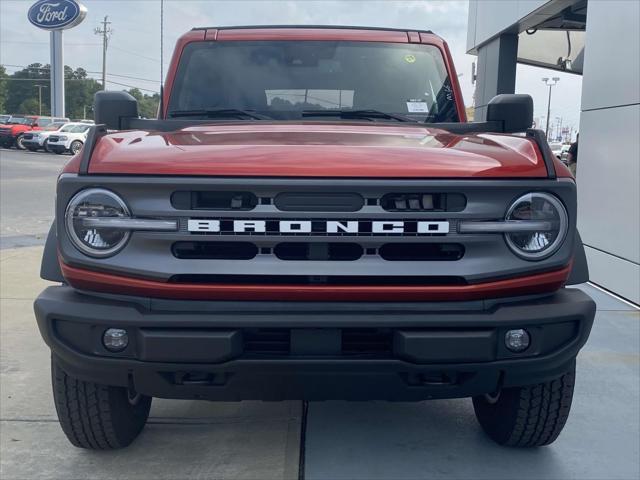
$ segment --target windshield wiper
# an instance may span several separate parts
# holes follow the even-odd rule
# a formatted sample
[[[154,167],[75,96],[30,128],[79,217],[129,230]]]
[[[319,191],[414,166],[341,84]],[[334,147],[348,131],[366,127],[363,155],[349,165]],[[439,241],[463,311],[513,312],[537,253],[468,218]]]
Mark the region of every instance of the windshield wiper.
[[[353,110],[346,109],[342,110],[302,110],[302,117],[318,117],[329,116],[333,117],[338,116],[347,119],[351,118],[356,119],[382,119],[395,120],[401,122],[416,122],[415,119],[402,115],[389,113],[377,110],[367,109]]]
[[[238,109],[201,109],[197,110],[178,110],[169,112],[169,116],[173,118],[184,117],[194,117],[217,118],[248,118],[256,120],[271,120],[271,117],[246,110]]]

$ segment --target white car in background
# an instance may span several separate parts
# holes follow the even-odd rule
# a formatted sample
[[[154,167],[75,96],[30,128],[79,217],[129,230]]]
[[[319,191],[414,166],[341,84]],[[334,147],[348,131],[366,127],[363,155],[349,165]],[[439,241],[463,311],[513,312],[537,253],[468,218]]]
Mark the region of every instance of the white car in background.
[[[47,145],[49,150],[57,154],[61,154],[69,152],[75,155],[82,149],[89,129],[92,125],[90,124],[77,123],[67,131],[63,132],[56,132],[48,136]]]
[[[54,133],[59,132],[66,126],[73,125],[78,125],[65,122],[54,122],[40,130],[33,130],[23,134],[22,137],[22,145],[27,149],[34,152],[40,149],[44,149],[45,151],[49,151],[47,147],[47,140],[50,135]]]

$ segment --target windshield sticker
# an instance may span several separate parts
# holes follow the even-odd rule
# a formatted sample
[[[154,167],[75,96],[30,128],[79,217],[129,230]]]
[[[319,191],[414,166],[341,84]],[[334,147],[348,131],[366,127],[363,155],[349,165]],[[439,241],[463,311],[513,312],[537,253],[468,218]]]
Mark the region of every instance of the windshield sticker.
[[[428,113],[429,111],[427,103],[423,101],[419,101],[411,100],[406,102],[408,112],[413,113]]]
[[[415,56],[411,54],[406,54],[404,58],[407,63],[411,63],[411,64],[416,62],[416,58]]]

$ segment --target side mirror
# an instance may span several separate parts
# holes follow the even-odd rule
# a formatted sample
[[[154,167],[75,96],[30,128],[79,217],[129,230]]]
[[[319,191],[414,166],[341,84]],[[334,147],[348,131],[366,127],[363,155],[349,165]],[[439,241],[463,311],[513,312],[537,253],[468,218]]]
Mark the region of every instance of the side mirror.
[[[109,130],[119,130],[123,128],[123,118],[138,118],[138,109],[137,100],[127,92],[119,91],[100,91],[95,94],[94,101],[94,116],[96,124],[105,124]]]
[[[533,123],[533,101],[531,95],[521,94],[501,94],[492,98],[487,107],[487,114],[486,121],[492,121],[501,122],[503,126],[502,131],[508,133],[523,132],[532,127]]]

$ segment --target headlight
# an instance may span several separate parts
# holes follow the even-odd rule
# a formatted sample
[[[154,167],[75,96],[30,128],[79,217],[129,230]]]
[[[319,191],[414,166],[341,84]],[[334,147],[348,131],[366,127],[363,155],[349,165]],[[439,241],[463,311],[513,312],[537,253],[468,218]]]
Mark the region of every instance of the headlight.
[[[518,232],[504,234],[506,241],[510,248],[519,256],[528,260],[540,260],[551,255],[562,245],[568,230],[568,215],[564,206],[558,198],[546,193],[533,192],[522,196],[515,201],[508,210],[506,217],[506,221],[539,221],[546,224],[546,228],[538,231]]]
[[[93,218],[130,218],[130,212],[123,200],[111,191],[98,188],[91,188],[82,191],[75,195],[68,204],[65,214],[66,230],[72,242],[80,251],[89,256],[96,257],[107,257],[113,255],[123,248],[130,236],[130,231],[116,228],[87,226],[83,220]]]
[[[58,137],[59,141],[64,141],[68,140],[68,137],[66,136],[60,136]]]

